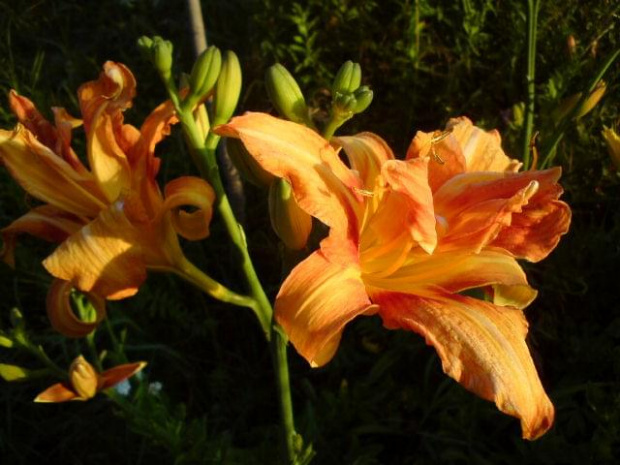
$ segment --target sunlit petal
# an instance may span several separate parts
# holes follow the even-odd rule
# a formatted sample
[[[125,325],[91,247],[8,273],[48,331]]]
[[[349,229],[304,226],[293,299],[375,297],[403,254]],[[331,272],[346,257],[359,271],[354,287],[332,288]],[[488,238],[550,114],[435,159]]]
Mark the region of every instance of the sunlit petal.
[[[536,439],[551,427],[554,417],[554,409],[541,384],[525,341],[527,330],[527,323],[521,310],[509,307],[498,307],[489,303],[458,295],[439,295],[429,298],[394,293],[372,292],[372,300],[380,306],[380,314],[388,328],[400,328],[417,332],[426,338],[427,343],[435,347],[441,360],[444,371],[465,387],[485,399],[494,401],[501,411],[520,419],[524,439]]]
[[[320,366],[330,361],[337,349],[344,325],[357,316],[372,311],[372,307],[360,278],[360,271],[350,245],[341,244],[339,249],[340,255],[335,262],[330,260],[323,251],[315,252],[297,266],[284,282],[276,299],[275,308],[276,319],[283,327],[292,343],[300,354],[314,366]]]
[[[352,169],[358,172],[363,184],[364,188],[371,191],[374,187],[377,176],[381,173],[381,167],[386,161],[395,159],[393,152],[384,140],[375,134],[369,132],[365,132],[350,136],[337,137],[332,139],[333,143],[343,148],[350,162]]]
[[[148,232],[139,230],[125,216],[123,200],[119,200],[106,209],[94,220],[64,242],[43,263],[46,269],[57,278],[72,282],[78,289],[111,299],[120,299],[135,294],[146,277],[146,270],[140,246]]]
[[[362,188],[361,180],[339,159],[337,154],[327,141],[313,131],[304,126],[260,113],[247,113],[242,116],[233,118],[230,123],[217,127],[215,132],[223,136],[240,138],[249,152],[264,169],[275,176],[284,178],[291,184],[295,198],[301,208],[324,223],[340,232],[347,231],[351,222],[355,222],[357,204],[361,202],[353,190]]]
[[[77,173],[70,165],[35,138],[30,131],[19,125],[15,131],[8,131],[0,130],[0,159],[10,172],[13,178],[28,192],[35,197],[59,208],[79,216],[93,216],[106,205],[99,190],[92,178]]]

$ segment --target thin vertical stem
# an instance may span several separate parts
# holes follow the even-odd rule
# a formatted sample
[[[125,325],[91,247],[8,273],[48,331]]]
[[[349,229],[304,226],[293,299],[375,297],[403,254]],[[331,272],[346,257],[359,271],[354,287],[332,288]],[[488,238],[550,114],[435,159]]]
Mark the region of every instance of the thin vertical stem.
[[[537,23],[540,0],[528,0],[527,19],[527,71],[526,75],[527,97],[525,111],[525,116],[522,151],[522,156],[524,169],[528,169],[530,164],[530,143],[532,136],[534,123],[535,101],[535,72],[536,50]]]
[[[195,54],[197,56],[201,54],[207,47],[206,35],[201,7],[200,0],[187,0],[188,10],[189,10],[190,22]]]

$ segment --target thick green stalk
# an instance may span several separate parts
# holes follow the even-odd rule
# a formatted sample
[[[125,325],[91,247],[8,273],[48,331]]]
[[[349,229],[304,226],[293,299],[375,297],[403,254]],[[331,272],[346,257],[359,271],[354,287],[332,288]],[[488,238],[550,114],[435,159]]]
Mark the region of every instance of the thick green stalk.
[[[210,182],[216,194],[217,201],[216,208],[226,227],[227,231],[241,258],[241,267],[244,273],[250,292],[250,298],[254,304],[252,308],[256,314],[267,338],[271,343],[273,362],[277,380],[281,409],[281,416],[283,431],[283,442],[285,450],[287,465],[293,465],[297,462],[294,441],[297,435],[295,431],[287,358],[287,340],[276,323],[273,319],[273,310],[260,282],[250,257],[243,228],[237,221],[232,210],[222,183],[214,151],[220,138],[211,132],[205,142],[191,112],[178,109],[179,117],[189,144],[192,156],[202,176]]]
[[[532,136],[534,123],[535,101],[535,72],[536,50],[536,41],[538,13],[540,4],[539,0],[528,0],[527,21],[527,72],[526,76],[527,92],[527,97],[525,109],[525,115],[522,152],[522,157],[524,169],[528,169],[530,164],[530,144]]]

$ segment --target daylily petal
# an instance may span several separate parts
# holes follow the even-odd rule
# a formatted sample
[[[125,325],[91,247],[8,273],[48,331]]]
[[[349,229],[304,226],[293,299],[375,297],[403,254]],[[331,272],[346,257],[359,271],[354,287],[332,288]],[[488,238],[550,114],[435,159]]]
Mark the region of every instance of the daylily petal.
[[[264,169],[275,176],[284,178],[290,183],[299,206],[308,213],[339,232],[349,231],[349,224],[355,223],[355,208],[362,202],[353,190],[363,188],[359,179],[339,158],[337,154],[327,141],[313,131],[304,126],[260,113],[247,113],[242,116],[233,118],[230,123],[216,127],[215,132],[223,136],[240,138],[249,152]]]
[[[33,102],[26,97],[20,95],[14,90],[10,90],[8,98],[10,107],[20,123],[36,136],[40,143],[46,146],[51,150],[56,152],[57,133],[54,127],[37,109]]]
[[[58,383],[51,386],[37,396],[34,400],[34,402],[41,403],[55,403],[64,402],[72,400],[82,400],[76,392],[66,383]]]
[[[54,107],[51,109],[54,113],[57,136],[56,146],[54,150],[57,153],[61,154],[64,160],[68,163],[79,173],[84,175],[88,172],[71,147],[72,134],[72,130],[82,125],[82,120],[72,117],[64,108]]]
[[[98,80],[87,83],[80,87],[78,94],[87,137],[87,148],[90,167],[100,187],[110,201],[116,200],[122,189],[129,188],[131,183],[129,164],[124,151],[118,140],[123,135],[122,112],[131,106],[132,99],[135,95],[135,79],[129,70],[123,65],[111,62],[106,62]]]
[[[61,242],[84,226],[84,220],[50,205],[44,205],[34,208],[22,216],[0,231],[3,241],[3,247],[0,253],[0,258],[11,266],[14,266],[14,251],[16,244],[18,235],[26,233],[45,240],[53,242]]]
[[[185,176],[170,181],[165,188],[165,200],[161,210],[163,215],[170,210],[172,224],[178,234],[190,240],[198,240],[206,238],[209,234],[209,226],[212,216],[212,206],[215,199],[215,193],[211,186],[204,180],[196,177]],[[192,213],[180,209],[184,206],[197,208]]]
[[[48,317],[52,326],[55,330],[68,337],[75,338],[81,338],[91,333],[106,316],[105,304],[104,300],[92,294],[88,295],[89,300],[96,312],[96,319],[92,322],[86,322],[77,317],[72,308],[70,301],[70,296],[73,286],[70,282],[57,279],[53,281],[48,291],[46,303]]]
[[[556,246],[561,235],[567,232],[570,221],[570,209],[565,203],[557,200],[563,191],[557,182],[561,172],[558,167],[542,171],[529,171],[521,173],[498,173],[486,172],[468,173],[456,176],[444,184],[434,195],[436,213],[446,220],[447,231],[442,243],[446,249],[460,247],[469,245],[477,250],[486,245],[503,248],[518,257],[534,261],[542,260]]]
[[[494,401],[501,411],[520,419],[524,439],[536,439],[551,427],[554,417],[554,409],[541,384],[525,341],[527,330],[527,323],[521,310],[508,307],[499,308],[489,303],[458,295],[439,295],[429,298],[394,293],[372,292],[372,300],[380,306],[380,314],[387,327],[411,330],[424,336],[428,344],[433,345],[441,359],[444,372],[468,389],[485,399]]]
[[[320,366],[330,361],[337,349],[344,325],[359,315],[371,312],[373,308],[366,294],[364,286],[361,280],[359,267],[354,256],[355,252],[350,245],[341,244],[339,250],[340,256],[336,258],[326,256],[323,250],[316,251],[294,268],[283,284],[275,301],[275,313],[277,321],[284,329],[290,340],[300,354],[313,366]]]
[[[119,200],[100,213],[98,217],[64,242],[42,264],[55,277],[71,282],[80,290],[93,293],[109,299],[121,299],[135,294],[146,277],[146,268],[139,245],[147,236],[149,231],[139,231],[125,216],[123,200]]]
[[[457,117],[449,120],[445,130],[452,130],[452,137],[454,137],[461,148],[466,161],[467,172],[483,171],[510,172],[517,172],[522,164],[517,160],[508,158],[501,147],[501,136],[497,130],[485,131],[476,126],[466,117]]]
[[[394,155],[392,151],[385,141],[381,137],[369,132],[365,132],[351,136],[337,137],[332,139],[333,143],[341,146],[344,150],[350,162],[352,169],[358,172],[363,184],[364,188],[371,191],[374,187],[376,178],[381,172],[381,167],[387,160],[394,160]]]
[[[126,379],[127,379],[134,375],[143,369],[148,364],[145,362],[137,362],[135,363],[123,364],[104,371],[100,376],[100,383],[99,390],[110,388]]]
[[[525,274],[515,259],[511,257],[502,250],[489,248],[477,253],[466,250],[455,250],[447,252],[437,252],[432,255],[420,252],[411,255],[404,266],[400,267],[397,271],[388,276],[378,276],[370,274],[364,274],[363,279],[367,285],[378,288],[403,293],[430,296],[434,295],[438,289],[447,293],[456,293],[471,289],[499,284],[505,287],[514,287],[519,288],[521,307],[529,304],[536,296],[536,292],[529,287]],[[503,295],[507,296],[509,291],[505,290]]]
[[[30,131],[20,125],[12,132],[0,130],[0,159],[5,165],[15,180],[28,192],[35,197],[59,208],[79,216],[95,216],[99,210],[103,209],[106,205],[93,179],[87,176],[78,174],[70,165],[44,145],[39,142]]]

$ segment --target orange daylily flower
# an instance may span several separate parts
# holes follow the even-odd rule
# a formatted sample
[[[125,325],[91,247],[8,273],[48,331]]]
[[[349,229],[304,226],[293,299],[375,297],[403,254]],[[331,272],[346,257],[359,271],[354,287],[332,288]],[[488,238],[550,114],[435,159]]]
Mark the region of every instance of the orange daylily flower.
[[[32,196],[44,202],[2,230],[4,245],[2,255],[5,261],[12,264],[17,234],[26,233],[61,244],[43,263],[46,269],[58,279],[69,282],[81,290],[106,299],[121,299],[135,294],[146,276],[146,269],[174,271],[182,271],[187,262],[181,250],[177,234],[193,241],[208,236],[215,191],[203,180],[195,177],[181,177],[168,182],[162,195],[155,179],[161,161],[154,156],[155,146],[170,132],[170,125],[177,121],[171,102],[160,105],[147,117],[140,129],[123,122],[123,111],[130,107],[135,94],[136,82],[130,70],[120,63],[106,62],[98,80],[83,84],[77,93],[83,120],[71,117],[63,108],[54,108],[54,125],[44,118],[30,100],[11,90],[8,101],[20,124],[12,131],[0,130],[0,160],[19,184]],[[88,169],[71,147],[72,130],[81,125],[85,128]],[[59,295],[67,292],[67,285],[57,284],[52,297],[47,301],[63,303]],[[192,213],[182,210],[184,206],[192,207]]]
[[[488,400],[494,400],[500,410],[520,419],[524,438],[535,439],[550,429],[555,412],[540,382],[526,343],[527,323],[522,310],[536,297],[516,259],[541,260],[554,248],[570,222],[570,208],[560,200],[559,168],[518,173],[519,163],[508,158],[501,149],[498,132],[484,132],[465,118],[450,120],[447,132],[417,133],[405,161],[396,160],[388,145],[378,136],[368,133],[333,139],[333,145],[308,128],[260,113],[248,113],[215,130],[221,135],[240,138],[253,158],[268,172],[288,180],[300,207],[330,227],[329,236],[322,241],[320,249],[301,262],[284,281],[275,303],[276,317],[299,352],[315,367],[327,363],[337,351],[344,325],[359,315],[379,314],[387,328],[414,330],[438,351],[445,372],[471,391]],[[465,290],[481,288],[492,294],[492,303],[461,294]],[[350,169],[338,156],[338,148],[343,148],[350,162]]]
[[[69,369],[69,381],[58,383],[51,386],[37,396],[33,401],[43,403],[55,403],[69,401],[83,401],[91,399],[99,392],[105,389],[112,387],[139,372],[146,366],[146,362],[140,362],[120,365],[105,371],[101,373],[97,373],[93,366],[80,355],[72,363]]]

